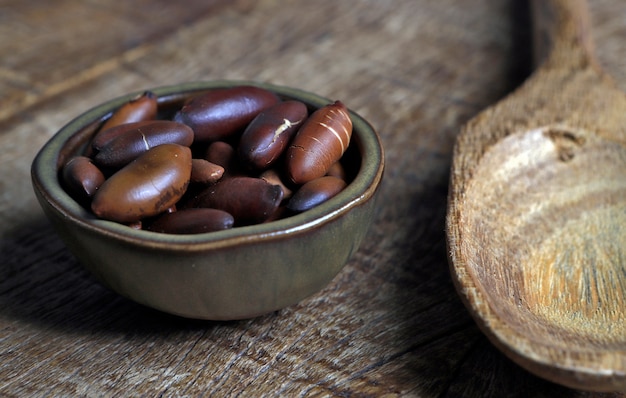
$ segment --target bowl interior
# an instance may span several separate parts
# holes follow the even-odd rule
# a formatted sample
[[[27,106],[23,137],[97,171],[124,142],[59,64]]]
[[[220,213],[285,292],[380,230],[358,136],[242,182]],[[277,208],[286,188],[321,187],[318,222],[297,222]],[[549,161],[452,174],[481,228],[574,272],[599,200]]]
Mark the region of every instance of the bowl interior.
[[[190,251],[195,245],[199,249],[209,245],[217,247],[227,246],[243,241],[293,233],[321,225],[328,220],[339,216],[360,202],[368,199],[374,194],[382,177],[383,165],[383,152],[379,137],[367,121],[350,110],[353,127],[352,140],[342,160],[351,180],[344,190],[326,202],[305,212],[275,221],[262,224],[237,227],[229,230],[190,235],[173,235],[133,229],[121,224],[99,219],[69,196],[61,186],[58,176],[60,168],[72,156],[82,153],[93,135],[115,109],[140,93],[131,94],[109,101],[86,112],[62,128],[41,150],[34,162],[32,170],[34,186],[57,211],[62,213],[72,222],[130,242],[153,245],[180,245]],[[211,82],[197,82],[151,89],[159,97],[159,118],[169,118],[189,98],[211,89],[241,85],[254,85],[274,92],[284,99],[296,99],[305,103],[311,111],[330,103],[329,99],[293,88],[246,81],[215,81]]]

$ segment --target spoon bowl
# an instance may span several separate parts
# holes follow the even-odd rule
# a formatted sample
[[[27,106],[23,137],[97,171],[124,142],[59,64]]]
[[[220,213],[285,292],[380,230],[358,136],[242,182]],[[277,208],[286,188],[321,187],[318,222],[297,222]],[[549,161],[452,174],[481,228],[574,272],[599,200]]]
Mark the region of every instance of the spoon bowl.
[[[541,0],[533,3],[537,56],[543,63],[517,91],[468,122],[457,139],[452,166],[446,227],[451,269],[458,292],[481,328],[495,345],[524,368],[544,378],[574,388],[599,391],[626,391],[626,172],[626,97],[600,68],[594,57],[585,2],[577,0]]]

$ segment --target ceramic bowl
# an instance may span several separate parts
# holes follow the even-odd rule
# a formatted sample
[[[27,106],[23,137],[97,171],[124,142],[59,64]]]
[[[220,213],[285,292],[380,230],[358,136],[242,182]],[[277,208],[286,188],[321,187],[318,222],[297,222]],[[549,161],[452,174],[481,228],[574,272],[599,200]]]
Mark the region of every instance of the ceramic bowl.
[[[189,318],[219,320],[230,320],[254,317],[292,305],[320,290],[332,280],[357,250],[367,231],[375,210],[375,197],[383,175],[384,161],[383,150],[377,132],[362,118],[350,110],[353,127],[352,141],[344,157],[347,166],[353,168],[353,179],[342,192],[321,205],[297,215],[262,224],[238,227],[223,231],[191,235],[173,235],[133,229],[124,225],[96,218],[66,193],[59,181],[59,169],[71,156],[83,151],[91,137],[116,108],[139,93],[132,93],[97,106],[79,116],[65,126],[46,143],[33,161],[31,173],[34,190],[39,203],[64,242],[79,261],[105,285],[119,294],[144,305],[169,313]],[[160,113],[177,108],[187,99],[209,89],[242,85],[254,85],[268,89],[283,98],[300,100],[313,110],[329,103],[329,99],[293,88],[243,81],[216,81],[191,83],[151,89],[158,96]]]

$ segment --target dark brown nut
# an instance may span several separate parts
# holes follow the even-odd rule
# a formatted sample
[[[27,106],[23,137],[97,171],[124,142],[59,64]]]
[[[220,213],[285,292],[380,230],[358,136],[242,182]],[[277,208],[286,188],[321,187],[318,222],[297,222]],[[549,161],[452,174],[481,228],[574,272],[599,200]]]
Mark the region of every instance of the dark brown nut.
[[[190,127],[180,123],[166,120],[156,120],[154,121],[125,124],[112,128],[122,130],[124,132],[102,146],[93,158],[95,163],[101,167],[114,168],[119,168],[124,166],[137,157],[151,148],[164,144],[176,144],[184,146],[189,146],[192,144],[194,135]]]
[[[331,165],[338,161],[348,147],[352,131],[352,123],[346,108],[339,100],[317,110],[309,117],[297,133],[287,150],[287,170],[290,180],[296,184],[302,184],[325,175]]]
[[[284,206],[282,205],[277,208],[277,209],[269,218],[264,221],[264,223],[266,223],[279,220],[283,218],[285,218],[293,214],[294,213],[289,210]]]
[[[91,207],[95,215],[101,218],[113,221],[128,223],[159,214],[174,205],[183,195],[189,183],[191,171],[191,151],[188,147],[175,144],[165,144],[150,149],[106,180],[94,196]]]
[[[283,191],[283,200],[288,199],[292,196],[293,191],[288,187],[283,182],[279,172],[275,169],[271,168],[273,169],[268,169],[261,173],[258,177],[273,185],[277,185],[281,187]]]
[[[196,141],[211,141],[222,140],[245,128],[249,122],[262,111],[278,102],[279,98],[273,93],[267,90],[252,86],[239,86],[239,87],[215,89],[199,95],[193,98],[182,107],[175,115],[173,120],[189,125],[194,131]]]
[[[341,179],[345,181],[347,179],[347,175],[345,170],[342,164],[338,161],[333,164],[329,169],[326,174],[327,175],[336,177]]]
[[[271,217],[281,203],[283,195],[282,189],[278,186],[270,184],[260,178],[246,177],[232,177],[221,181],[199,193],[193,202],[192,207],[213,208],[223,210],[233,215],[236,225],[246,225],[260,223]]]
[[[69,160],[64,166],[62,170],[62,178],[64,183],[72,196],[79,202],[84,203],[93,196],[105,180],[105,177],[98,167],[94,165],[90,158],[83,156],[76,156]]]
[[[110,128],[98,131],[91,141],[91,145],[90,150],[91,156],[96,153],[109,142],[121,135],[126,133],[126,129],[119,127],[123,125],[118,125]],[[141,122],[136,122],[138,125],[142,123],[148,123],[148,121]]]
[[[158,106],[157,101],[157,97],[154,93],[147,91],[134,98],[117,109],[101,128],[101,131],[118,125],[147,120],[155,119],[157,115],[157,110]]]
[[[343,180],[333,176],[324,176],[310,181],[301,186],[293,195],[287,204],[287,209],[297,212],[308,210],[322,203],[336,195],[346,187],[346,182]]]
[[[243,162],[245,166],[253,170],[264,170],[276,161],[283,152],[291,139],[300,127],[308,115],[308,110],[304,103],[292,100],[278,103],[262,112],[252,120],[241,136],[238,148],[239,159]]]
[[[155,232],[175,234],[193,234],[217,231],[232,228],[234,223],[233,216],[226,212],[221,210],[208,208],[191,208],[182,210],[172,213],[166,213],[158,217],[147,229]]]
[[[210,162],[220,166],[224,168],[224,176],[227,176],[239,174],[239,169],[235,150],[229,143],[221,141],[214,141],[207,148],[205,159]]]
[[[222,176],[224,172],[224,168],[221,166],[210,162],[204,159],[192,159],[191,182],[198,183],[207,184],[211,184],[217,182]]]
[[[118,125],[110,128],[105,129],[101,129],[96,133],[91,142],[91,146],[95,153],[105,146],[111,141],[121,135],[127,133],[128,126],[122,125]],[[153,122],[153,120],[134,122],[132,124],[133,127],[139,127]]]

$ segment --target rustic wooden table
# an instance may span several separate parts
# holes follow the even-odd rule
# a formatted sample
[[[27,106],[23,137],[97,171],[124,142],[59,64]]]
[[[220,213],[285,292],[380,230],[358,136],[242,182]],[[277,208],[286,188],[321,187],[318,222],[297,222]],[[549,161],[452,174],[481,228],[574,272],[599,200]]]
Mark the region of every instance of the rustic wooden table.
[[[479,331],[455,293],[448,270],[444,230],[448,176],[453,140],[464,122],[514,89],[532,70],[527,2],[495,0],[438,1],[394,0],[313,1],[225,0],[173,2],[165,0],[109,1],[30,1],[0,0],[0,393],[1,397],[52,396],[346,396],[586,397],[595,395],[558,386],[534,377],[505,358]],[[35,200],[28,170],[35,153],[52,134],[70,119],[94,105],[127,92],[187,81],[223,79],[253,79],[297,87],[342,101],[369,120],[381,134],[388,164],[376,218],[359,252],[324,290],[294,306],[255,319],[233,322],[211,322],[180,319],[137,305],[101,287],[73,258],[51,228]],[[626,1],[592,0],[591,9],[599,60],[626,90]]]

